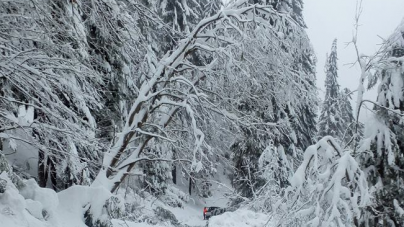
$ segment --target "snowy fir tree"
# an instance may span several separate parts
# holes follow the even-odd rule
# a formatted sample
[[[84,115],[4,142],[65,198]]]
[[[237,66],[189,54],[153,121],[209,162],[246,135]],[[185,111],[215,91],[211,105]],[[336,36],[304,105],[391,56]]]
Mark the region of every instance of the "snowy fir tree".
[[[372,63],[375,70],[370,80],[371,82],[378,81],[378,97],[374,107],[375,115],[371,121],[366,123],[365,138],[360,150],[360,155],[363,168],[367,170],[368,180],[372,190],[374,199],[373,205],[369,208],[361,220],[364,225],[401,226],[404,224],[403,208],[404,206],[404,192],[403,187],[404,181],[402,170],[404,168],[403,145],[404,138],[403,129],[404,129],[402,115],[404,110],[403,105],[403,84],[404,70],[403,66],[404,46],[404,20],[391,36],[387,39],[380,52],[376,61]],[[373,82],[370,86],[374,86]]]
[[[351,100],[352,92],[346,88],[340,90],[340,86],[337,80],[338,79],[337,52],[337,40],[334,41],[332,45],[331,53],[327,58],[325,69],[326,75],[325,85],[326,89],[324,101],[322,105],[321,113],[319,117],[317,138],[320,139],[325,136],[329,135],[337,139],[341,142],[343,147],[348,145],[353,146],[359,141],[363,130],[362,124],[356,120],[350,100]]]
[[[318,127],[318,137],[321,137],[329,135],[336,138],[342,138],[344,128],[342,120],[341,112],[339,108],[339,99],[340,95],[339,90],[339,85],[337,80],[338,76],[337,59],[337,40],[334,40],[332,46],[331,52],[327,59],[325,68],[326,74],[325,87],[326,89],[325,94],[325,98],[322,107],[321,113],[319,118]]]

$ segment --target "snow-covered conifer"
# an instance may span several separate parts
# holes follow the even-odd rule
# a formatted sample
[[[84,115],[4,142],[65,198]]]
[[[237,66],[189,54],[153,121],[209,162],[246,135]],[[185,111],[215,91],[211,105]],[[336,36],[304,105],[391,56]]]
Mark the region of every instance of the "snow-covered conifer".
[[[357,121],[354,115],[353,109],[350,101],[352,100],[351,95],[352,97],[352,92],[348,88],[344,88],[340,93],[340,97],[338,99],[338,105],[341,113],[342,121],[344,126],[344,130],[342,135],[339,139],[341,140],[343,147],[348,146],[352,147],[359,142],[363,135],[363,123]]]
[[[344,129],[345,129],[340,108],[340,104],[339,100],[340,96],[339,85],[337,80],[338,76],[337,59],[337,40],[334,40],[332,46],[331,52],[327,59],[326,66],[325,65],[326,75],[325,86],[326,90],[325,97],[322,107],[321,113],[319,118],[318,127],[318,137],[322,137],[328,135],[339,139],[339,140],[343,137]]]
[[[387,39],[378,55],[378,59],[372,62],[375,71],[370,80],[373,86],[375,81],[379,81],[377,101],[374,106],[375,116],[365,124],[366,127],[364,141],[361,147],[359,154],[363,168],[367,170],[368,180],[371,188],[374,192],[374,202],[372,208],[367,209],[367,213],[363,217],[362,222],[371,225],[375,225],[380,222],[384,226],[402,226],[404,222],[404,217],[402,213],[402,207],[404,207],[404,177],[402,172],[404,168],[404,158],[403,154],[404,148],[404,133],[403,116],[404,110],[403,103],[404,97],[403,93],[404,85],[404,59],[404,19],[391,36]]]

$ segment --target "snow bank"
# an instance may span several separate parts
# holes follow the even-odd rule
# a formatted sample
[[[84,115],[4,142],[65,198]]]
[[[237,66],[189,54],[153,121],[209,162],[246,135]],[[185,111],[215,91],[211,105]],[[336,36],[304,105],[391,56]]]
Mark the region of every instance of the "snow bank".
[[[112,220],[113,227],[165,227],[167,226],[157,225],[153,225],[145,223],[136,223],[128,221],[116,220]]]
[[[0,175],[0,181],[6,182],[6,187],[4,193],[0,193],[0,214],[1,226],[10,227],[46,227],[55,226],[51,223],[45,222],[42,216],[42,210],[38,210],[42,207],[36,207],[32,205],[39,205],[40,203],[32,200],[26,201],[24,197],[20,194],[18,190],[9,178],[6,172],[2,172]]]
[[[0,183],[6,187],[2,186],[2,192],[0,192],[0,226],[9,227],[86,227],[84,217],[85,212],[89,210],[94,220],[109,221],[110,217],[107,213],[105,205],[112,195],[109,191],[104,188],[99,187],[73,186],[61,192],[57,193],[50,189],[39,187],[34,179],[24,181],[24,186],[18,190],[5,170],[0,175]],[[123,206],[117,199],[118,203],[113,205]],[[122,209],[121,206],[116,209]]]
[[[25,187],[20,190],[20,194],[26,199],[30,201],[35,201],[41,205],[46,212],[51,213],[56,209],[59,203],[58,197],[56,192],[53,190],[46,188],[40,188],[34,179],[30,179],[26,181],[25,182]]]
[[[221,215],[217,216],[213,216],[209,221],[209,227],[253,227],[272,226],[270,225],[272,224],[268,223],[269,217],[266,215],[261,213],[257,213],[249,210],[244,209],[240,209],[233,212],[227,212]]]
[[[12,169],[3,156],[4,169],[0,176],[0,227],[87,227],[85,217],[85,213],[89,211],[92,220],[110,224],[114,227],[153,227],[193,226],[205,226],[206,222],[203,218],[202,212],[203,208],[206,204],[196,198],[191,198],[185,193],[181,189],[171,185],[165,199],[156,199],[156,197],[144,191],[138,195],[137,191],[124,188],[118,191],[118,195],[113,195],[103,187],[73,186],[63,191],[57,193],[53,190],[39,187],[34,179],[16,181],[12,176]],[[220,199],[223,195],[224,190],[218,186],[214,197],[210,198],[208,204],[213,204],[224,203]],[[176,218],[170,219],[164,216],[158,214],[159,209],[168,211]],[[179,207],[175,202],[172,207],[167,205],[167,201],[176,201],[183,205]],[[124,217],[129,221],[118,220],[112,219]],[[122,212],[116,216],[116,212]],[[253,219],[257,216],[252,214]]]
[[[60,204],[57,210],[61,227],[87,227],[84,223],[84,216],[85,212],[89,209],[90,213],[95,220],[108,221],[110,218],[105,210],[106,201],[110,199],[112,195],[110,192],[103,187],[96,187],[80,186],[76,185],[58,193]],[[118,209],[124,209],[124,205],[121,198]]]

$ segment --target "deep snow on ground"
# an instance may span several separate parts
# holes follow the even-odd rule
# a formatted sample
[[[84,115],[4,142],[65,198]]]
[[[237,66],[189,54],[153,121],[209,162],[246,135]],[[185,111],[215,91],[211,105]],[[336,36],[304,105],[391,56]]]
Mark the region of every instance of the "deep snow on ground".
[[[105,200],[110,196],[109,192],[102,188],[79,186],[74,186],[61,192],[57,193],[49,189],[40,188],[33,179],[25,182],[28,187],[26,189],[18,191],[8,178],[4,172],[0,177],[8,181],[6,193],[0,194],[0,227],[86,227],[83,218],[83,214],[88,208],[87,204],[91,204],[95,207],[91,212],[97,215],[101,215],[101,207]],[[225,192],[223,188],[216,185],[212,188],[215,189],[212,197],[204,200],[194,195],[182,208],[178,207],[174,208],[167,205],[161,201],[151,197],[147,200],[143,201],[144,210],[148,210],[151,214],[156,207],[162,207],[172,212],[181,224],[193,227],[206,227],[207,221],[203,220],[203,208],[207,203],[210,206],[220,206],[224,207],[228,200],[222,197]],[[267,216],[247,210],[238,210],[234,212],[227,212],[219,216],[213,217],[209,220],[209,227],[254,227],[263,226],[267,220]],[[112,220],[114,227],[172,227],[169,221],[153,225],[145,223],[136,223],[128,221],[116,220]],[[42,207],[50,212],[45,221],[42,213]]]
[[[136,223],[128,221],[118,220],[112,220],[112,223],[114,227],[165,227],[168,225],[153,225],[145,223]]]
[[[189,202],[184,204],[184,208],[174,208],[168,207],[169,210],[174,213],[180,223],[189,225],[190,226],[205,226],[206,222],[203,218],[203,208],[212,206],[226,208],[228,205],[229,200],[225,195],[232,192],[231,182],[228,176],[224,165],[219,165],[217,168],[217,172],[213,178],[211,182],[212,185],[210,189],[212,196],[207,198],[203,198],[195,194],[195,191],[190,197]],[[175,186],[177,188],[186,193],[188,192],[188,183],[187,179],[180,178]]]
[[[33,179],[24,181],[25,188],[18,190],[15,186],[5,172],[0,175],[0,179],[7,181],[7,189],[5,193],[0,193],[0,227],[87,227],[84,223],[83,213],[89,208],[92,213],[102,219],[109,219],[106,215],[101,213],[104,202],[112,195],[102,187],[74,186],[58,193],[50,189],[40,188]],[[183,202],[183,207],[171,207],[159,199],[151,195],[142,198],[138,195],[133,194],[133,192],[124,199],[121,191],[117,196],[129,203],[137,203],[139,207],[138,211],[145,215],[153,218],[155,209],[159,207],[171,211],[182,225],[187,225],[191,227],[206,227],[207,221],[203,220],[203,207],[208,206],[212,206],[227,207],[228,200],[224,195],[231,192],[230,182],[225,173],[221,169],[221,174],[217,174],[211,188],[212,193],[212,197],[208,198],[201,198],[195,193],[189,197],[188,202]],[[212,217],[209,222],[209,227],[254,227],[263,226],[267,221],[267,216],[247,210],[240,209],[234,212],[227,212],[219,216]],[[153,225],[146,222],[136,223],[128,221],[116,220],[112,220],[113,227],[172,227],[173,225],[168,221],[163,220]],[[186,181],[183,179],[182,184],[175,185],[171,185],[171,194],[187,195]],[[41,212],[44,208],[49,213],[45,215]]]
[[[265,227],[271,227],[273,223],[268,222],[269,216],[261,213],[257,213],[249,210],[244,209],[240,209],[233,212],[227,212],[221,215],[212,217],[208,222],[208,227]],[[113,220],[114,227],[165,227],[165,225],[150,225],[143,223],[137,223]],[[206,226],[207,222],[204,221],[199,223],[202,225],[196,225],[202,227]],[[189,214],[193,212],[184,212]]]
[[[181,223],[186,224],[190,226],[203,226],[207,223],[206,222],[203,218],[203,207],[193,204],[192,205],[192,200],[190,203],[186,204],[184,208],[171,208],[170,211],[172,211],[179,221]]]
[[[272,224],[268,222],[269,218],[267,214],[257,213],[250,210],[243,209],[239,209],[233,212],[226,212],[221,215],[210,218],[209,223],[209,227],[262,227],[266,226],[268,227]]]

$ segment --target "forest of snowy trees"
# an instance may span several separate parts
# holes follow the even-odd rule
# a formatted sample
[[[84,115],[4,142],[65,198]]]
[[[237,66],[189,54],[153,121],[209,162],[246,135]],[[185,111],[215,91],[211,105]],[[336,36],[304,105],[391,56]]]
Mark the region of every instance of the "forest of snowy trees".
[[[177,220],[179,214],[170,210],[180,209],[190,213],[190,203],[217,200],[217,191],[226,198],[227,218],[263,220],[259,226],[391,226],[404,227],[404,20],[381,46],[372,56],[362,56],[355,36],[351,44],[357,51],[357,63],[362,73],[351,80],[359,85],[356,91],[341,87],[338,81],[339,75],[338,40],[331,43],[325,66],[325,88],[323,97],[316,86],[316,57],[306,30],[307,26],[303,18],[303,0],[23,0],[0,0],[0,218],[7,227],[32,226],[36,227],[191,226]],[[363,105],[372,105],[371,116],[362,123],[359,118]],[[377,89],[377,100],[364,99],[363,93],[370,89]],[[209,226],[224,226],[213,217]]]

